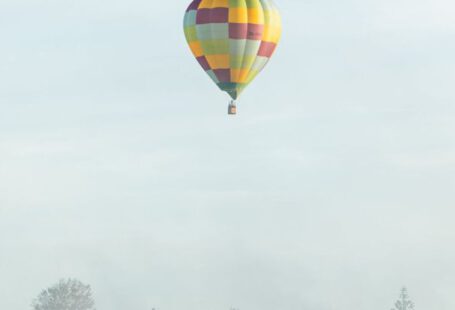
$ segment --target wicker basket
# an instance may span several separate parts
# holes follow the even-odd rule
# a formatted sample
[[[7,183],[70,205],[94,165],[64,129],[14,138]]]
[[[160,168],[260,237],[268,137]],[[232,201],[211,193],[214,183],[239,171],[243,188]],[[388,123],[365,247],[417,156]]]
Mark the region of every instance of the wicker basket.
[[[237,108],[235,104],[234,103],[230,103],[228,107],[228,115],[236,115],[237,113]]]

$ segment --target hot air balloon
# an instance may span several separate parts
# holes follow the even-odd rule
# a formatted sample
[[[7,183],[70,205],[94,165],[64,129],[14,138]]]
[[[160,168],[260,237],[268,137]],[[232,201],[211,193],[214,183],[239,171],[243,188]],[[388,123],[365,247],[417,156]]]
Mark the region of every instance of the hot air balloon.
[[[227,92],[232,99],[229,105],[228,114],[236,114],[236,100],[242,92],[266,65],[277,47],[281,34],[281,16],[272,0],[194,0],[186,11],[184,19],[184,31],[186,39],[193,54],[203,69],[222,91]]]

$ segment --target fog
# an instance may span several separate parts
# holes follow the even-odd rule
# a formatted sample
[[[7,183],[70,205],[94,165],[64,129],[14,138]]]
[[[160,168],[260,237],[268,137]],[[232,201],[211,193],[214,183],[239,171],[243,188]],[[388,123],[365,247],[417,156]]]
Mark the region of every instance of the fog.
[[[322,1],[275,0],[283,16],[283,39],[270,64],[243,94],[239,102],[239,115],[234,118],[226,116],[228,97],[217,89],[200,69],[186,46],[181,23],[188,1],[102,0],[1,0],[0,13],[0,309],[26,309],[41,290],[62,278],[74,277],[91,284],[98,309],[219,310],[234,307],[244,310],[309,309],[315,310],[390,309],[405,284],[418,309],[454,310],[455,306],[455,134],[455,60],[455,2],[446,0]]]

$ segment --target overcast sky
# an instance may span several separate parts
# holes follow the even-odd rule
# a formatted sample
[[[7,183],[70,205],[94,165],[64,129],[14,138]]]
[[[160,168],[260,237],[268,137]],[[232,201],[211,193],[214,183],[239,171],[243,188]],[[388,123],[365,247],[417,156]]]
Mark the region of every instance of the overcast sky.
[[[98,310],[150,309],[167,310],[227,310],[232,306],[244,310],[389,310],[403,285],[407,285],[418,309],[454,310],[455,304],[455,7],[453,0],[275,0],[283,15],[283,40],[269,65],[241,96],[237,118],[226,116],[228,96],[217,89],[197,65],[185,43],[181,24],[187,1],[127,0],[0,0],[0,309],[25,310],[39,291],[62,277],[75,277],[93,286]]]

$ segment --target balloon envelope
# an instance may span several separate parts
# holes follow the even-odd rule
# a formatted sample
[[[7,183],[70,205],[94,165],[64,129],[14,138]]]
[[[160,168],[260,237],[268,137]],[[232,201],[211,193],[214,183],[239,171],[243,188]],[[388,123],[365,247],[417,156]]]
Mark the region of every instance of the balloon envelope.
[[[272,0],[194,0],[187,9],[184,19],[184,28],[185,36],[192,52],[203,69],[218,86],[222,90],[226,92],[235,100],[245,88],[265,66],[275,51],[281,35],[281,17]]]

